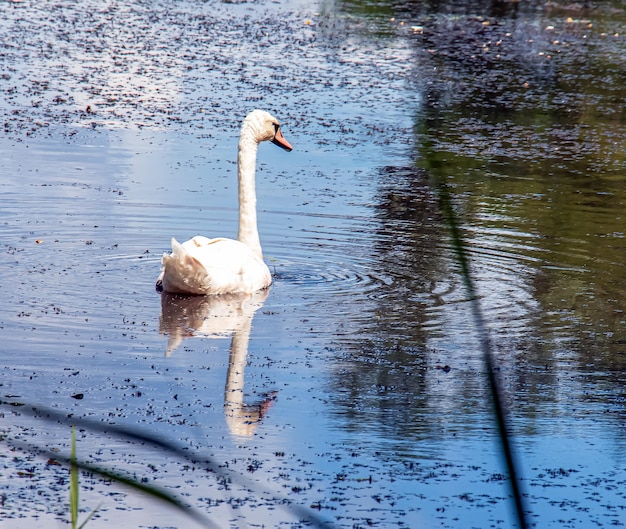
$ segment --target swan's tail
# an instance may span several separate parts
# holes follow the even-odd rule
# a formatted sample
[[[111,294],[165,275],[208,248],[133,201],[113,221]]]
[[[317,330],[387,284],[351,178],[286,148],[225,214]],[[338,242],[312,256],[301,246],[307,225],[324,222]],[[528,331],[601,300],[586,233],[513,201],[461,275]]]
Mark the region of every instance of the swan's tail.
[[[171,241],[172,249],[172,254],[164,253],[162,259],[162,271],[158,278],[155,286],[157,291],[164,291],[172,293],[189,294],[203,294],[206,292],[207,272],[203,265],[195,258],[188,253],[183,246],[173,237]]]

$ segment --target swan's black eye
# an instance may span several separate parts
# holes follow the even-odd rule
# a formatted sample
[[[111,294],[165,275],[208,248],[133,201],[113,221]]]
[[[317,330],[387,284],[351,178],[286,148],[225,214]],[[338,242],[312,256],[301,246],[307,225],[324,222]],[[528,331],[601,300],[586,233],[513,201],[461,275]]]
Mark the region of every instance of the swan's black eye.
[[[279,124],[277,123],[273,123],[275,131],[275,135],[278,132],[279,128]]]

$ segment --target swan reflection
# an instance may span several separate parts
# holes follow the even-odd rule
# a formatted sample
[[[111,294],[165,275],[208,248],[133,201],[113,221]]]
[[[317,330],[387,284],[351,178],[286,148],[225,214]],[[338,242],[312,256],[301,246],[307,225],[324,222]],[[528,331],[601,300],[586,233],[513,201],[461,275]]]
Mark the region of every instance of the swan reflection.
[[[255,313],[263,304],[269,293],[269,288],[250,295],[235,294],[219,296],[182,296],[162,292],[161,297],[162,310],[159,328],[160,333],[168,335],[166,354],[169,358],[185,338],[197,336],[216,338],[231,336],[230,356],[225,386],[224,407],[226,422],[232,434],[246,436],[253,435],[259,423],[275,399],[276,392],[269,393],[261,402],[253,404],[244,404],[244,372],[247,359],[248,347],[253,317]]]

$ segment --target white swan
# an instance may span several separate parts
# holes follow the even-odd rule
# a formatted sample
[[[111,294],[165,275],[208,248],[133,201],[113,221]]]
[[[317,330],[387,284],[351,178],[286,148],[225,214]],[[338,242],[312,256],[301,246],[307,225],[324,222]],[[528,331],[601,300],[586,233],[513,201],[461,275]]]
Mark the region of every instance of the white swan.
[[[239,293],[248,294],[267,288],[271,283],[271,274],[263,258],[257,225],[255,181],[256,156],[259,142],[268,140],[288,151],[293,148],[281,133],[277,119],[267,112],[260,110],[254,110],[245,118],[241,130],[238,148],[239,218],[238,240],[222,238],[209,239],[202,236],[197,236],[181,244],[172,237],[172,253],[162,255],[162,270],[156,284],[156,290],[182,294],[215,295]]]

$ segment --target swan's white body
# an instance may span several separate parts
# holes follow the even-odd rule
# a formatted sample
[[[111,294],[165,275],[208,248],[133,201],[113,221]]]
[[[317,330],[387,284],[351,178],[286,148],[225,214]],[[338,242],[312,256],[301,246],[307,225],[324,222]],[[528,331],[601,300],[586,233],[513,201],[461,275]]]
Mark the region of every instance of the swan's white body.
[[[277,120],[267,112],[255,109],[246,118],[242,126],[238,150],[239,210],[239,227],[238,240],[223,238],[210,239],[202,236],[197,236],[181,244],[172,237],[172,253],[162,255],[162,270],[157,282],[157,289],[173,293],[207,295],[216,295],[240,293],[250,294],[268,287],[271,283],[271,274],[264,261],[257,226],[255,180],[256,156],[259,142],[269,140],[290,152],[293,148],[283,137]]]
[[[209,239],[202,236],[197,236],[181,244],[172,237],[172,254],[164,254],[162,260],[163,270],[161,279],[164,291],[173,293],[219,295],[237,293],[249,294],[268,287],[271,283],[271,274],[262,257],[253,252],[249,246],[237,240],[222,238]]]

